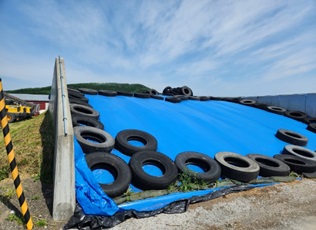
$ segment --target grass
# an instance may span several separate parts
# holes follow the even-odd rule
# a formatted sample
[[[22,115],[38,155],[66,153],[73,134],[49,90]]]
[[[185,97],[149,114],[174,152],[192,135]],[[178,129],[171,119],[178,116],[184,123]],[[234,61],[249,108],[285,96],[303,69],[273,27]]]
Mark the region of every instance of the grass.
[[[5,219],[9,221],[14,221],[20,225],[23,225],[23,221],[20,217],[15,214],[9,214],[7,218]]]
[[[9,200],[16,196],[16,192],[14,188],[3,188],[4,192],[1,196],[2,196],[2,199],[6,199]]]
[[[8,165],[4,165],[1,167],[0,165],[0,181],[8,177],[8,176],[10,172],[9,165],[7,164]],[[2,160],[2,158],[0,155],[0,159]],[[1,161],[0,164],[1,166]],[[4,163],[3,161],[2,163]]]
[[[190,174],[186,172],[182,172],[184,173],[180,173],[179,176],[178,180],[176,183],[169,186],[168,191],[172,193],[173,192],[186,192],[196,190],[211,188],[215,185],[212,182],[211,184]]]
[[[36,227],[43,227],[47,226],[47,221],[45,220],[38,220],[35,224]]]
[[[53,151],[54,141],[52,121],[49,113],[45,113],[27,120],[24,120],[9,124],[11,137],[16,160],[18,168],[20,174],[28,175],[43,180],[48,183],[52,183],[53,163]],[[10,174],[8,161],[3,139],[3,134],[0,137],[0,147],[1,151],[0,158],[0,180],[7,178]]]
[[[86,88],[100,90],[113,90],[118,91],[137,92],[141,92],[149,90],[149,88],[141,84],[137,84],[119,83],[80,83],[76,84],[68,84],[67,86],[70,88],[76,88],[74,89],[82,88]],[[50,85],[46,87],[34,88],[28,88],[13,90],[7,91],[8,93],[29,94],[46,94],[46,95],[50,94],[51,89]]]

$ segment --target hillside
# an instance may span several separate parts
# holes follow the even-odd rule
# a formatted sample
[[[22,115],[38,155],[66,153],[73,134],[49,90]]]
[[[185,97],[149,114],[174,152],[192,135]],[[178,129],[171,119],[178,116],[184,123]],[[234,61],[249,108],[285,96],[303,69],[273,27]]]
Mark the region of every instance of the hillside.
[[[70,88],[78,89],[79,88],[86,88],[98,90],[113,90],[117,91],[138,92],[142,92],[148,90],[149,88],[141,84],[137,84],[119,83],[79,83],[77,84],[68,84],[67,86]],[[50,94],[51,89],[50,85],[46,87],[32,88],[26,88],[14,90],[11,90],[7,91],[8,93],[27,94]]]

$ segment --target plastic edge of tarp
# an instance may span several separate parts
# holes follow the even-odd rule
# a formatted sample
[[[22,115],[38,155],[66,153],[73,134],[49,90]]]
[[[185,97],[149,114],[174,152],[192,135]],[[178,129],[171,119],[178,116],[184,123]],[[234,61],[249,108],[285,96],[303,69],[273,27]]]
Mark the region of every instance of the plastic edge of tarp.
[[[84,209],[83,211],[88,214],[95,214],[101,215],[110,216],[117,212],[119,209],[116,203],[108,195],[104,193],[102,189],[95,179],[92,173],[89,169],[86,163],[84,155],[82,151],[79,151],[78,143],[75,137],[74,139],[76,152],[75,150],[75,179],[76,195],[77,201]],[[97,210],[98,213],[94,212]]]
[[[169,214],[182,213],[186,212],[189,204],[191,204],[214,199],[228,194],[252,189],[252,188],[268,186],[272,185],[277,183],[268,183],[266,184],[255,184],[239,185],[227,187],[222,188],[208,193],[202,196],[194,196],[188,199],[184,199],[173,202],[159,209],[151,211],[145,212],[141,212],[133,210],[120,210],[112,216],[90,215],[86,215],[78,203],[77,205],[74,214],[65,226],[64,229],[68,229],[75,228],[87,230],[93,229],[110,228],[115,226],[121,223],[130,218],[142,218],[154,216],[161,213]]]

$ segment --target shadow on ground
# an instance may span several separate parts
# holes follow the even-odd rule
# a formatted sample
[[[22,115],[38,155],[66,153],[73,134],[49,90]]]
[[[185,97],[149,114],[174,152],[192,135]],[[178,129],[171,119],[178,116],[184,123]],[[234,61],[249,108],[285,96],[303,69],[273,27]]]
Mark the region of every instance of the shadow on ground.
[[[42,159],[40,177],[42,192],[51,215],[52,215],[53,197],[53,180],[54,146],[54,130],[52,118],[51,114],[48,112],[46,112],[42,123],[40,127],[40,131],[42,142],[43,151],[42,155]]]

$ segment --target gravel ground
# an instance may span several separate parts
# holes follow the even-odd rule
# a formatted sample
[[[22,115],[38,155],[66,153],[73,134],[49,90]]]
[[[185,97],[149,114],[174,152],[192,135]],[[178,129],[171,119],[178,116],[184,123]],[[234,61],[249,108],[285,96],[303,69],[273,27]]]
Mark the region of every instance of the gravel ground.
[[[295,182],[254,189],[248,191],[231,194],[209,201],[190,205],[187,212],[180,214],[160,214],[156,216],[142,219],[130,219],[112,228],[114,230],[121,230],[125,229],[132,230],[149,230],[170,229],[174,230],[187,229],[212,229],[216,230],[227,229],[265,229],[274,230],[278,229],[299,230],[316,230],[316,179],[304,179]],[[25,195],[27,198],[33,221],[36,229],[62,229],[66,222],[57,222],[53,221],[49,208],[51,206],[53,191],[51,186],[42,184],[30,178],[22,179]],[[15,193],[12,181],[12,179],[0,181],[0,230],[19,229],[24,229],[20,222],[16,220],[9,220],[13,209],[18,214],[19,206]]]
[[[227,195],[224,197],[201,203],[190,205],[188,211],[182,214],[160,214],[154,217],[143,219],[130,219],[113,228],[113,230],[121,230],[125,229],[134,230],[146,230],[171,229],[175,230],[186,229],[212,229],[216,230],[227,229],[264,229],[275,230],[279,229],[298,230],[316,230],[316,180],[304,179],[304,180],[286,184],[281,184],[262,188],[258,188],[243,192]]]

